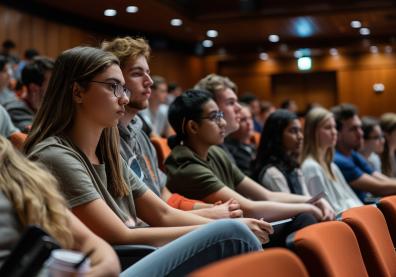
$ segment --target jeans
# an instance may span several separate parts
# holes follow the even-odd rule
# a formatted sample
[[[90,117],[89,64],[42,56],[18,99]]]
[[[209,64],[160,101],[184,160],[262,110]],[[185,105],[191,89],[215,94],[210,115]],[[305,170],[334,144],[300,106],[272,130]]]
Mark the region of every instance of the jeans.
[[[165,245],[122,272],[120,276],[137,276],[141,277],[150,276],[184,276],[193,271],[212,262],[236,255],[248,252],[262,250],[261,243],[249,229],[246,225],[236,220],[219,220],[201,227]]]

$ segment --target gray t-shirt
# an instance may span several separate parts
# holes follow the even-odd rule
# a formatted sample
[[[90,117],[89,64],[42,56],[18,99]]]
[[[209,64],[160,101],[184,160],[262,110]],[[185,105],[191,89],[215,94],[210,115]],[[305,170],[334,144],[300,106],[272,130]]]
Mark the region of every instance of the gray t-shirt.
[[[313,195],[321,191],[325,191],[325,197],[326,199],[337,213],[341,212],[349,208],[358,206],[362,205],[362,203],[357,196],[346,182],[344,177],[339,169],[335,163],[331,163],[331,170],[335,176],[334,180],[328,177],[322,167],[317,161],[312,158],[308,157],[303,163],[301,168],[307,185],[308,191]]]
[[[96,165],[92,165],[86,156],[70,141],[64,138],[55,136],[48,138],[36,145],[29,154],[29,158],[44,163],[59,181],[61,190],[70,207],[74,207],[102,198],[115,213],[128,227],[132,228],[136,226],[139,222],[136,215],[134,200],[142,195],[148,189],[143,183],[135,177],[132,171],[123,163],[122,171],[124,179],[131,189],[129,194],[124,197],[113,197],[107,189],[107,176],[104,164]]]
[[[21,235],[22,229],[12,204],[6,196],[0,191],[0,267],[9,255],[11,251],[18,241]]]
[[[8,113],[2,105],[0,105],[0,135],[4,136],[4,137],[8,138],[14,133],[19,131],[13,124]]]
[[[166,175],[159,169],[156,151],[149,139],[142,129],[141,121],[139,117],[135,116],[134,120],[128,124],[126,128],[120,125],[118,126],[120,134],[121,155],[138,178],[146,184],[157,196],[161,197],[161,192],[166,183]]]

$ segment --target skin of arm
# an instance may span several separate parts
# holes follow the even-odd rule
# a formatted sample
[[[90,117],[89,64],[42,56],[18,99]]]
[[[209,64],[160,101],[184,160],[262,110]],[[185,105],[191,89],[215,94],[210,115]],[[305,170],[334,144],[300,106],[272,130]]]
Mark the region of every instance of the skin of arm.
[[[243,213],[238,202],[231,199],[224,203],[219,202],[214,204],[202,203],[198,203],[194,204],[193,210],[187,211],[187,212],[198,215],[204,217],[213,219],[230,218],[235,218],[242,217]],[[164,186],[161,193],[161,198],[166,202],[172,195],[170,191]]]
[[[349,184],[354,188],[364,191],[367,191],[379,196],[384,196],[389,195],[396,194],[396,180],[388,177],[378,172],[374,172],[371,176],[365,173],[360,177]]]
[[[102,199],[97,199],[88,203],[72,208],[72,212],[90,229],[97,235],[106,241],[111,244],[146,244],[156,246],[161,246],[197,228],[197,226],[177,227],[138,228],[132,229],[128,228],[107,205]]]
[[[112,247],[103,240],[90,231],[81,221],[68,210],[67,209],[67,214],[69,221],[74,240],[73,248],[84,253],[87,253],[93,249],[95,251],[90,255],[91,265],[91,269],[86,276],[94,277],[105,276],[118,276],[120,272],[120,266],[118,258]]]
[[[266,221],[274,221],[289,218],[303,212],[312,212],[317,219],[322,220],[323,216],[321,210],[314,206],[314,205],[303,203],[296,204],[292,203],[283,203],[267,201],[253,201],[249,199],[234,191],[227,187],[224,187],[219,190],[205,197],[204,201],[210,202],[223,201],[227,201],[227,199],[233,199],[237,200],[240,204],[245,216],[255,218],[262,218]]]
[[[267,189],[258,184],[249,177],[245,177],[237,187],[236,190],[241,194],[253,200],[259,201],[266,200],[284,203],[306,203],[311,197],[311,196],[291,194],[291,193],[278,192],[274,192]],[[331,220],[335,218],[335,213],[328,202],[324,199],[320,199],[313,204],[322,211],[323,216],[322,220]]]

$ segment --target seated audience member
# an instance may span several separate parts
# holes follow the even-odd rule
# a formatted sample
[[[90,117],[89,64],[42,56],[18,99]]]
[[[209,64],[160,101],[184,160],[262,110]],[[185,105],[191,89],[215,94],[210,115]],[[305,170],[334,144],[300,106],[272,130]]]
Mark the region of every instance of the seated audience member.
[[[336,125],[333,114],[323,108],[314,108],[309,112],[305,118],[304,135],[303,162],[301,166],[307,187],[312,196],[323,191],[327,200],[332,206],[335,211],[339,213],[349,208],[362,205],[362,203],[346,182],[342,174],[337,166],[333,161],[334,151],[337,140],[337,134]]]
[[[129,103],[130,92],[126,87],[118,59],[111,53],[91,47],[77,47],[63,52],[55,62],[53,73],[25,145],[25,150],[31,159],[40,160],[57,177],[62,191],[73,213],[95,233],[111,244],[147,244],[157,246],[167,245],[161,248],[154,256],[157,262],[155,267],[148,259],[144,265],[127,272],[136,276],[148,276],[185,275],[197,268],[219,259],[237,254],[260,249],[258,238],[263,242],[268,241],[268,234],[273,230],[267,222],[253,219],[221,220],[199,227],[211,220],[171,208],[159,198],[138,179],[122,160],[119,147],[118,122],[125,112],[125,105]],[[139,224],[138,217],[151,226],[156,227],[136,228]],[[243,224],[242,222],[249,226],[257,237]]]
[[[381,161],[380,156],[384,150],[384,138],[382,130],[379,123],[375,118],[371,117],[363,117],[362,120],[363,139],[364,139],[363,145],[359,152],[365,159],[374,171],[382,172],[381,165]]]
[[[255,144],[251,140],[252,136],[254,132],[252,114],[249,109],[246,105],[242,105],[240,113],[240,119],[239,126],[238,130],[232,133],[225,138],[224,143],[226,147],[230,153],[233,157],[237,166],[245,175],[250,176],[252,175],[251,168],[252,161],[255,159],[257,150]]]
[[[361,148],[363,141],[363,136],[362,125],[357,113],[356,108],[350,104],[342,104],[332,108],[331,111],[334,115],[336,123],[338,134],[335,157],[334,155],[334,161],[341,171],[345,179],[354,190],[362,201],[367,197],[367,191],[377,196],[382,196],[396,194],[396,179],[390,178],[377,171],[374,171],[361,155],[357,151]]]
[[[166,175],[160,170],[156,152],[149,138],[142,129],[141,118],[137,115],[139,111],[147,108],[152,84],[148,62],[150,52],[150,48],[148,44],[144,39],[138,38],[124,37],[126,38],[117,38],[112,41],[103,43],[103,49],[112,53],[120,60],[121,68],[128,89],[133,92],[128,103],[125,107],[125,114],[120,120],[118,127],[120,133],[121,143],[121,155],[128,165],[141,180],[157,195],[173,207],[184,210],[189,210],[193,213],[210,218],[239,217],[243,214],[235,200],[232,200],[220,205],[207,204],[200,201],[185,198],[177,194],[171,194],[166,187]]]
[[[287,99],[283,101],[280,105],[280,109],[285,109],[293,113],[297,113],[298,109],[298,107],[295,101],[290,99]]]
[[[387,113],[382,115],[380,120],[380,124],[381,128],[384,133],[385,142],[384,145],[384,150],[380,156],[381,158],[381,168],[383,174],[389,177],[396,177],[396,158],[395,154],[396,148],[396,113]]]
[[[258,121],[257,120],[258,115],[259,117],[260,111],[260,103],[256,96],[249,94],[245,95],[244,95],[240,98],[240,102],[246,104],[249,108],[252,118],[254,126],[253,126],[254,131],[261,133],[263,125]]]
[[[51,73],[54,64],[52,60],[44,57],[35,57],[32,62],[26,65],[22,71],[21,77],[22,83],[26,88],[26,93],[22,99],[17,99],[4,103],[4,106],[10,115],[11,118],[16,127],[26,133],[28,132],[32,124],[33,118],[39,107],[44,93],[46,90]]]
[[[185,92],[172,103],[169,110],[169,121],[176,132],[176,136],[171,144],[175,146],[165,163],[168,176],[167,185],[170,191],[179,193],[187,197],[198,199],[211,203],[236,199],[240,204],[245,216],[257,218],[263,218],[268,221],[274,221],[294,217],[297,217],[279,233],[279,237],[272,237],[272,243],[283,246],[285,237],[292,231],[315,222],[314,215],[318,221],[329,216],[329,211],[320,202],[316,203],[322,210],[314,205],[305,203],[310,197],[268,191],[243,174],[227,157],[224,151],[218,145],[224,141],[226,123],[222,113],[207,91],[191,90]]]
[[[168,87],[167,102],[166,100],[167,105],[170,105],[174,100],[177,96],[181,95],[182,91],[182,88],[176,83],[170,83],[169,85],[168,83]]]
[[[261,101],[260,106],[260,110],[259,114],[256,118],[256,120],[262,127],[262,129],[265,125],[265,123],[268,118],[276,109],[272,104],[271,102],[265,101]]]
[[[297,194],[302,195],[310,195],[305,185],[302,173],[299,167],[299,160],[302,148],[303,140],[303,136],[300,122],[295,114],[283,109],[279,109],[270,115],[261,135],[261,139],[256,160],[253,165],[253,177],[260,184],[270,190]]]
[[[12,122],[10,117],[8,113],[2,105],[0,105],[0,135],[6,137],[6,138],[10,138],[12,134],[19,132],[20,132],[18,128],[16,128]]]
[[[29,225],[39,225],[59,243],[61,247],[77,250],[86,253],[94,250],[91,256],[91,266],[90,276],[117,276],[120,269],[118,259],[111,247],[101,239],[95,235],[84,225],[67,209],[65,201],[57,190],[58,186],[56,179],[40,166],[28,160],[15,150],[11,144],[4,137],[0,136],[0,235],[0,266],[9,255],[20,238],[23,231]]]
[[[1,55],[0,56],[0,105],[4,105],[4,103],[11,101],[13,101],[17,99],[15,93],[9,89],[10,81],[11,75],[10,77],[11,68],[6,57]]]
[[[166,81],[163,77],[159,76],[152,76],[153,83],[151,89],[151,94],[148,107],[140,112],[140,114],[143,118],[145,122],[149,124],[152,130],[151,135],[154,135],[164,137],[168,137],[173,133],[170,127],[167,119],[168,109],[168,105],[166,104],[167,90],[167,85]]]

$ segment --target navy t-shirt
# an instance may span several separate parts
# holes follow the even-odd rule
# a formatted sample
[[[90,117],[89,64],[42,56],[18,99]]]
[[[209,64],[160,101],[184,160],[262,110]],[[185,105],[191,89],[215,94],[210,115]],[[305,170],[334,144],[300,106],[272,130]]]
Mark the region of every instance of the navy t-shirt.
[[[335,151],[334,161],[338,167],[339,167],[347,182],[350,183],[356,180],[361,177],[365,173],[371,175],[374,171],[364,158],[360,154],[353,150],[352,153],[349,157],[344,155],[338,151]],[[361,191],[355,190],[360,199],[364,200],[367,193]]]

